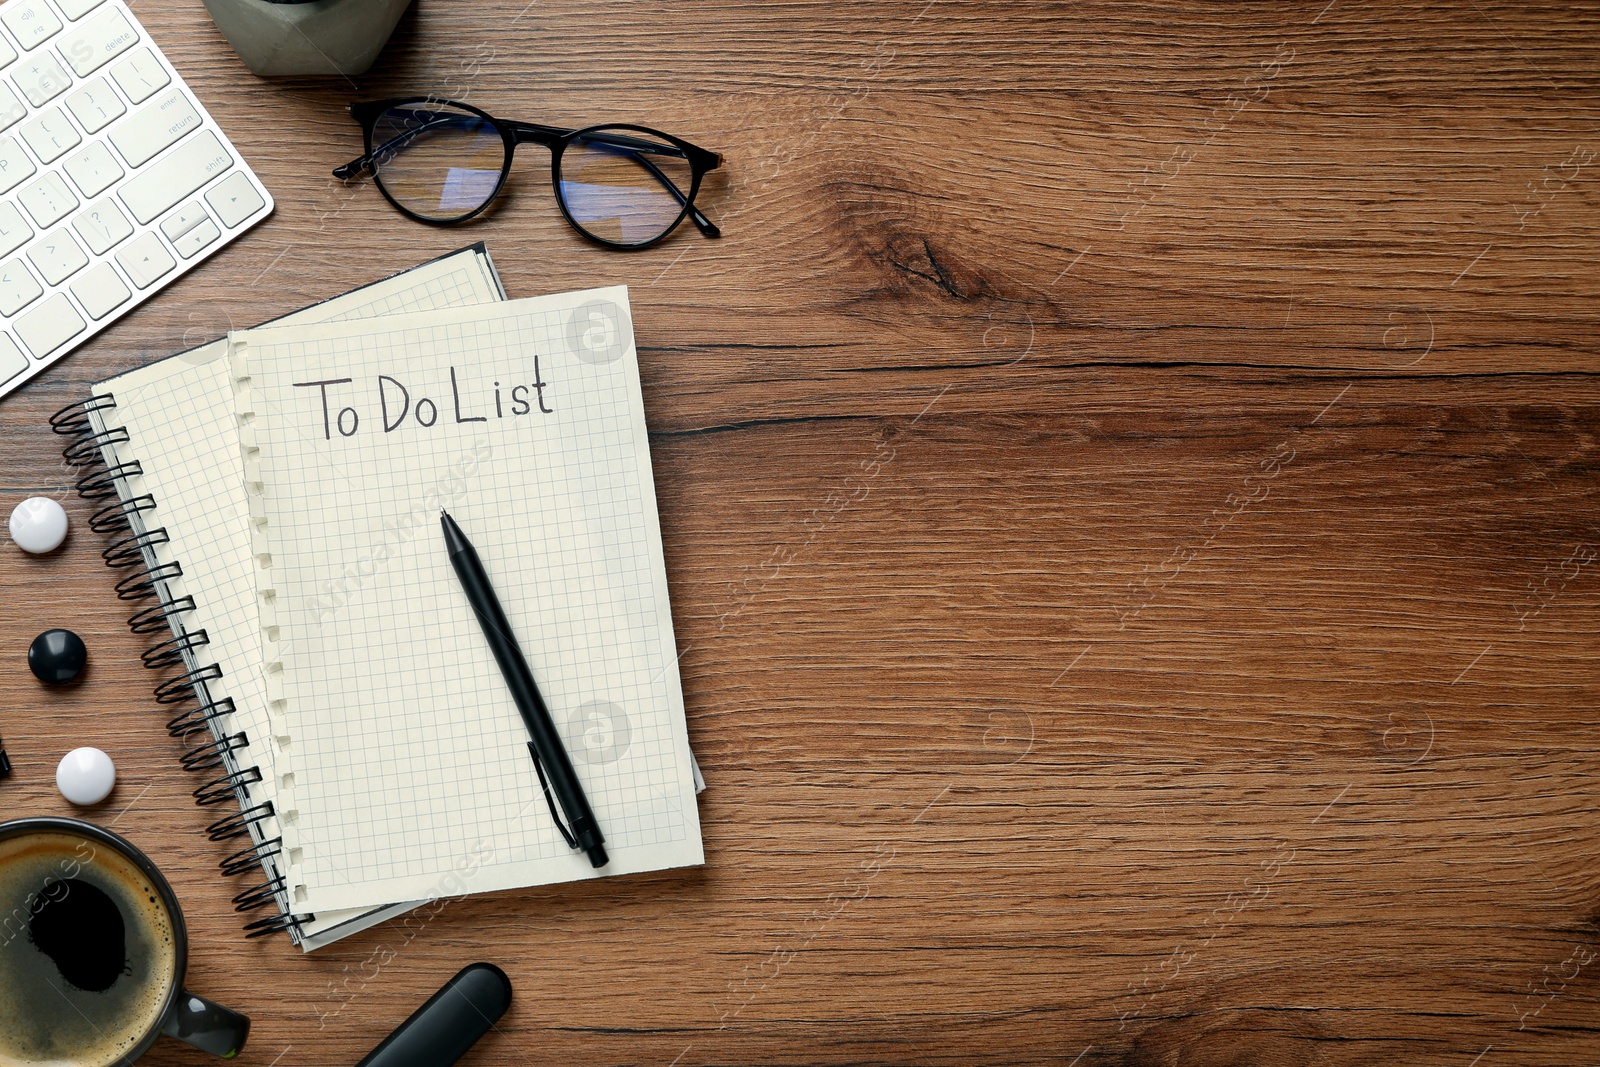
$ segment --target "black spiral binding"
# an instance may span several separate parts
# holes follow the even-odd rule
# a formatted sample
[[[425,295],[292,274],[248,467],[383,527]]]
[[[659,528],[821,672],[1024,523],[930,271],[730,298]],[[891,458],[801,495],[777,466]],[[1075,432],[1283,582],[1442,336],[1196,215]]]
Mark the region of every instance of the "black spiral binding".
[[[115,590],[119,599],[130,601],[144,599],[158,594],[158,584],[164,583],[181,576],[183,572],[180,563],[170,562],[129,575],[116,584]]]
[[[199,732],[213,733],[212,722],[219,717],[233,712],[234,706],[232,698],[223,698],[222,700],[201,704],[188,708],[169,719],[166,725],[168,734],[186,743],[193,734]]]
[[[129,618],[129,627],[134,634],[144,635],[170,629],[170,620],[176,615],[195,610],[195,603],[192,597],[186,595],[172,601],[158,604],[142,609]]]
[[[156,701],[161,704],[176,704],[192,698],[199,699],[200,690],[207,682],[220,680],[222,676],[221,668],[214,664],[210,664],[203,667],[191,670],[175,678],[169,679],[157,686],[154,692]]]
[[[274,902],[278,892],[284,890],[285,884],[284,877],[280,875],[269,879],[236,895],[232,901],[239,912],[254,910]]]
[[[79,495],[85,499],[92,500],[108,499],[117,495],[119,481],[137,474],[142,474],[142,465],[137,461],[130,461],[103,468],[81,477],[75,487]]]
[[[125,501],[119,500],[96,511],[89,520],[90,529],[96,533],[107,534],[120,531],[129,528],[130,518],[133,514],[155,509],[155,502],[153,496],[146,494]]]
[[[89,419],[93,413],[116,407],[113,394],[97,394],[85,400],[66,406],[51,416],[49,421],[53,431],[59,435],[76,437],[93,429]]]
[[[240,810],[216,821],[206,828],[208,836],[212,841],[222,841],[234,839],[249,832],[250,827],[265,818],[274,814],[274,809],[270,800]]]
[[[238,788],[261,781],[262,777],[259,769],[252,766],[222,775],[196,788],[193,792],[197,805],[208,806],[236,799]]]
[[[129,617],[130,630],[139,635],[167,635],[142,653],[142,662],[154,671],[177,667],[182,672],[162,681],[154,690],[156,703],[169,707],[185,705],[166,720],[167,733],[184,745],[179,761],[187,769],[208,776],[192,793],[202,808],[235,802],[239,810],[209,824],[207,837],[218,842],[250,836],[251,842],[223,859],[218,867],[226,877],[254,874],[265,879],[233,897],[236,910],[244,914],[277,904],[287,887],[280,865],[282,838],[265,838],[257,826],[274,813],[272,803],[252,798],[250,787],[264,780],[260,768],[238,764],[237,754],[249,743],[244,733],[228,731],[226,723],[235,706],[231,697],[214,697],[208,686],[224,678],[220,665],[199,658],[210,641],[204,629],[187,629],[184,617],[197,610],[192,596],[175,596],[169,584],[184,573],[179,561],[160,562],[155,549],[171,542],[167,530],[155,524],[158,503],[150,494],[134,495],[127,480],[143,473],[140,462],[117,455],[117,446],[132,444],[126,428],[106,422],[116,407],[115,395],[105,392],[59,410],[49,420],[54,432],[69,439],[62,453],[66,463],[82,472],[74,487],[83,499],[107,502],[90,516],[89,529],[113,539],[102,554],[108,567],[130,571],[115,584],[117,598],[130,603],[154,599]],[[310,918],[284,912],[246,923],[246,936],[253,938],[285,931],[299,941],[299,929]]]
[[[127,443],[129,439],[126,429],[122,427],[117,427],[101,433],[77,437],[63,450],[63,458],[73,467],[83,467],[92,465],[100,459],[102,445]]]
[[[298,932],[303,921],[307,921],[315,916],[298,917],[285,912],[281,912],[275,915],[248,923],[244,927],[247,938],[265,937],[277,932]]]
[[[185,769],[194,772],[209,771],[228,765],[228,757],[234,752],[245,747],[249,743],[246,734],[239,732],[201,743],[184,752],[179,759]]]
[[[281,855],[282,837],[251,844],[232,854],[221,862],[220,866],[223,873],[228,876],[232,876],[259,869],[261,860]]]
[[[158,527],[140,534],[133,534],[113,542],[102,554],[107,566],[119,569],[138,565],[145,560],[145,551],[158,545],[168,543],[170,539],[165,528]]]
[[[154,670],[184,662],[188,653],[193,652],[209,643],[209,637],[204,629],[188,632],[159,643],[142,653],[142,660],[147,668]]]

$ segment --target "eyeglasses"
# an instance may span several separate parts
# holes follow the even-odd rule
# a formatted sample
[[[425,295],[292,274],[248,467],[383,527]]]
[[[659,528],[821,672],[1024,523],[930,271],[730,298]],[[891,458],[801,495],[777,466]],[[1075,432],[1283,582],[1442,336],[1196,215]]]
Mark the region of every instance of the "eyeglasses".
[[[564,217],[580,233],[603,246],[639,250],[661,241],[688,216],[706,237],[719,237],[721,231],[692,204],[705,174],[720,165],[721,156],[672,136],[638,125],[612,124],[573,130],[497,119],[470,105],[431,97],[412,97],[351,105],[350,114],[363,128],[366,153],[332,172],[344,180],[370,173],[385,198],[402,213],[425,223],[442,224],[460,223],[483,213],[507,182],[516,145],[531,141],[551,149],[554,194]]]

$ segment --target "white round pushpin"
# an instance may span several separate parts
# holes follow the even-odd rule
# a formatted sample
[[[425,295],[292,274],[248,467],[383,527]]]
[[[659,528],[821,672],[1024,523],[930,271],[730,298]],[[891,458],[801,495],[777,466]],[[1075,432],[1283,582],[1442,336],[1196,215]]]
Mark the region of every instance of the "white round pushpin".
[[[47,553],[58,547],[66,537],[68,526],[67,514],[58,502],[46,497],[31,497],[18,504],[11,514],[9,522],[10,537],[25,551],[36,554]]]
[[[59,763],[56,774],[56,783],[63,796],[74,804],[86,806],[98,803],[110,793],[115,783],[115,768],[111,759],[104,751],[91,747],[81,747],[66,754]]]

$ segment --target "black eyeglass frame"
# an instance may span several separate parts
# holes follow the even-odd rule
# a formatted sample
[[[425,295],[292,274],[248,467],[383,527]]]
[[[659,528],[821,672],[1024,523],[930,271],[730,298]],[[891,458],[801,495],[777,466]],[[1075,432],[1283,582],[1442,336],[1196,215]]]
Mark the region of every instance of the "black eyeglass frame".
[[[434,96],[411,96],[351,104],[348,113],[362,127],[365,151],[361,156],[333,170],[332,175],[345,181],[369,173],[381,194],[394,208],[411,219],[440,227],[465,222],[483,213],[496,200],[509,177],[517,144],[533,142],[546,146],[552,152],[551,169],[552,188],[559,209],[570,226],[587,239],[604,246],[622,250],[641,250],[652,246],[669,237],[687,216],[707,238],[721,237],[721,230],[693,205],[705,174],[721,165],[720,155],[658,130],[629,123],[604,123],[577,129],[565,129],[533,123],[499,119],[474,106]],[[467,213],[451,218],[430,218],[405,207],[385,186],[374,159],[384,146],[374,149],[373,138],[377,119],[390,109],[408,105],[457,108],[481,119],[501,134],[504,152],[499,179],[483,203]],[[593,136],[599,131],[627,130],[659,138],[682,151],[691,168],[691,186],[686,194],[642,157],[638,160],[652,170],[669,192],[682,201],[679,215],[659,235],[640,243],[615,242],[590,232],[575,220],[561,192],[561,159],[566,146],[580,139],[604,141]],[[648,142],[627,145],[619,139],[612,141],[622,147],[637,148]]]

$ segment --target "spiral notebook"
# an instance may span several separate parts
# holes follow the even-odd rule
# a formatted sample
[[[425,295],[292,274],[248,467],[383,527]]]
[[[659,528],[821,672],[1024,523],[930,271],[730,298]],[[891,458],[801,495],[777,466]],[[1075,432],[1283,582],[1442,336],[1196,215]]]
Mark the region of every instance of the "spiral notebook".
[[[168,731],[186,742],[182,764],[207,778],[194,792],[200,804],[236,808],[207,828],[213,840],[231,842],[235,851],[220,863],[224,875],[255,878],[234,900],[241,911],[272,911],[246,927],[253,936],[284,929],[308,951],[416,906],[391,896],[382,907],[295,913],[287,893],[275,801],[281,756],[268,706],[249,519],[227,342],[221,340],[99,383],[91,399],[64,410],[51,420],[57,431],[74,439],[64,452],[70,463],[91,469],[78,483],[82,496],[109,501],[90,522],[97,532],[123,535],[104,551],[108,564],[130,572],[116,587],[120,599],[152,602],[129,620],[136,633],[170,634],[143,654],[147,667],[181,671],[156,689],[156,700],[170,712]],[[365,319],[421,309],[500,301],[505,293],[481,243],[286,317],[281,323]]]
[[[372,469],[289,481],[286,498],[324,509],[274,567],[268,544],[293,530],[291,522],[272,524],[261,470],[311,439],[285,445],[272,431],[291,424],[262,402],[241,422],[241,397],[270,400],[270,392],[241,389],[229,357],[258,369],[264,391],[281,375],[370,349],[384,360],[428,353],[421,363],[382,382],[366,430],[386,434],[435,425],[485,431],[423,486],[421,504],[445,503],[477,529],[480,551],[519,554],[530,548],[496,526],[521,512],[482,498],[564,478],[592,482],[563,498],[568,524],[549,526],[563,546],[535,545],[568,588],[519,587],[516,573],[495,576],[533,631],[523,637],[617,857],[605,874],[701,862],[694,794],[705,787],[687,744],[625,289],[553,299],[494,313],[504,294],[485,249],[479,244],[277,321],[97,384],[92,397],[52,417],[87,499],[106,501],[89,525],[110,539],[105,562],[128,572],[115,586],[119,599],[142,603],[129,625],[153,638],[144,663],[171,675],[155,689],[187,768],[203,776],[195,800],[225,813],[208,826],[224,875],[251,882],[233,898],[252,937],[283,930],[309,952],[436,897],[590,875],[565,869],[546,812],[531,803],[528,768],[506,758],[505,694],[471,657],[470,630],[450,632],[464,646],[448,667],[473,666],[477,698],[463,716],[453,690],[431,709],[434,749],[421,754],[426,773],[397,789],[412,767],[391,757],[404,746],[349,710],[374,706],[377,687],[332,705],[300,706],[286,694],[324,689],[327,681],[308,681],[282,608],[299,602],[335,616],[388,588],[370,579],[374,555],[296,586],[292,564],[307,545],[313,562],[348,529],[365,531],[368,549],[440,548],[400,513],[358,508],[364,526],[327,500],[350,497]],[[562,396],[561,432],[517,442],[461,411],[462,396],[423,386],[418,372],[443,366],[459,390],[487,352],[530,370],[494,395],[495,418],[547,417]],[[416,670],[421,659],[397,660],[388,614],[367,632],[373,653]],[[455,795],[420,823],[389,817],[421,795],[432,805],[443,792]],[[357,431],[343,403],[327,410],[326,441]],[[391,449],[389,473],[424,470],[428,456]],[[567,404],[581,396],[609,402],[604,411]],[[472,793],[488,782],[503,811]],[[571,461],[566,470],[547,469],[558,454]]]
[[[278,325],[230,333],[254,532],[270,719],[279,731],[277,801],[282,867],[294,911],[367,908],[392,900],[494,890],[703,863],[703,854],[636,355],[625,287],[336,323]],[[476,545],[565,741],[606,838],[612,862],[598,872],[562,839],[542,794],[522,720],[445,553],[438,516],[445,506]]]

